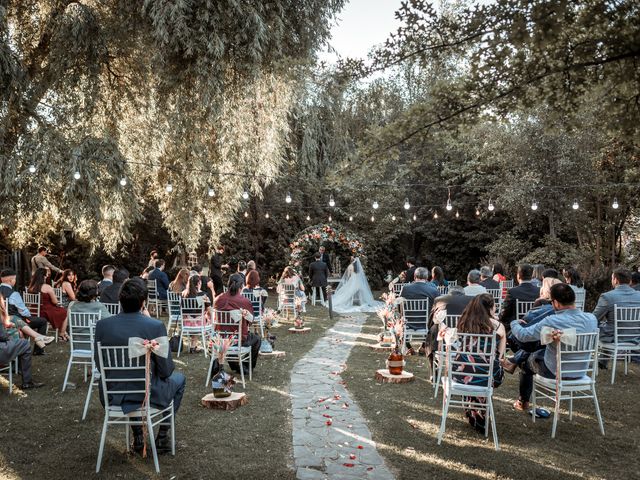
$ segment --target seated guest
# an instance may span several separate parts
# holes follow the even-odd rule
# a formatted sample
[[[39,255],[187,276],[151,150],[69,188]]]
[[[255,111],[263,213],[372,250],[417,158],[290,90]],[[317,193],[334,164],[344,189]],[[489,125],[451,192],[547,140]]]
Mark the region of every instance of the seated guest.
[[[464,289],[465,295],[470,296],[476,296],[483,293],[486,293],[487,291],[485,287],[479,284],[481,277],[479,270],[474,269],[469,272],[467,278],[467,285]]]
[[[631,276],[631,281],[630,285],[634,290],[639,291],[640,289],[640,272],[633,272]]]
[[[153,266],[147,266],[140,275],[140,278],[144,280],[148,280],[149,274],[156,268]]]
[[[532,284],[538,287],[541,287],[543,278],[543,273],[545,270],[544,265],[540,264],[535,264],[537,265],[533,265]]]
[[[284,285],[295,285],[295,296],[302,300],[303,310],[306,303],[306,295],[304,291],[305,289],[304,285],[301,279],[291,266],[287,266],[284,270],[278,283],[276,291],[281,295],[284,291]]]
[[[34,382],[31,373],[31,367],[32,357],[29,340],[25,339],[17,339],[11,338],[6,331],[5,324],[10,324],[8,313],[5,307],[4,301],[0,301],[0,364],[4,365],[8,365],[16,358],[18,358],[22,377],[22,384],[21,389],[24,390],[43,387],[45,383]]]
[[[511,332],[519,342],[531,342],[540,341],[542,328],[546,326],[559,330],[572,328],[576,328],[576,334],[597,332],[597,321],[593,314],[583,312],[575,308],[575,293],[571,287],[563,283],[557,283],[551,287],[550,292],[552,304],[555,313],[530,326],[526,325],[523,320],[511,322]],[[555,379],[557,368],[556,362],[557,356],[557,348],[555,343],[551,343],[538,350],[528,356],[527,360],[520,365],[521,371],[520,376],[519,397],[513,405],[516,410],[524,411],[528,410],[530,397],[533,389],[533,378],[535,374],[551,379]],[[575,354],[584,356],[585,363],[588,359],[589,354]],[[579,369],[584,366],[576,363],[573,368]],[[570,375],[562,378],[571,379]],[[581,356],[575,360],[581,360]]]
[[[440,325],[434,323],[433,321],[440,312],[444,311],[448,315],[461,315],[467,306],[474,297],[464,295],[464,288],[460,286],[452,286],[448,288],[448,294],[437,297],[432,308],[429,324],[429,335],[427,339],[426,353],[431,365],[433,362],[433,354],[437,348],[437,338]]]
[[[442,268],[438,266],[434,266],[431,271],[432,275],[431,283],[436,287],[444,286],[444,287],[448,286],[448,282],[445,278],[445,276]]]
[[[97,322],[95,330],[95,366],[99,368],[97,343],[100,342],[102,346],[128,346],[130,336],[149,340],[167,336],[165,325],[160,321],[150,317],[145,307],[148,294],[146,284],[141,278],[133,278],[122,285],[119,300],[123,312]],[[167,407],[174,400],[174,414],[178,412],[185,388],[185,376],[181,373],[175,372],[170,352],[167,358],[152,354],[150,358],[150,405],[162,409]],[[140,408],[144,399],[144,394],[123,394],[110,397],[110,404],[120,406],[125,415]],[[172,451],[168,434],[170,425],[161,424],[155,441],[158,453],[167,453]],[[142,452],[144,444],[142,426],[131,426],[134,437],[133,450],[138,453]],[[121,390],[137,390],[141,388],[139,382],[135,383],[122,382],[119,386]],[[102,390],[99,399],[104,402]]]
[[[256,271],[256,262],[253,260],[249,260],[251,261],[247,262],[247,272],[254,271]]]
[[[475,334],[489,334],[496,333],[496,357],[493,363],[492,377],[493,381],[493,387],[497,389],[501,384],[504,376],[501,364],[506,348],[506,335],[504,326],[497,319],[495,313],[495,304],[492,294],[482,293],[474,297],[465,309],[457,325],[458,333]],[[486,368],[483,372],[479,366],[467,365],[461,370],[457,370],[451,379],[455,382],[478,386],[486,386],[486,380],[478,377],[469,376],[468,373],[488,373]],[[465,408],[465,414],[469,422],[474,428],[483,433],[485,433],[486,411],[476,408]],[[487,359],[471,358],[468,354],[460,354],[455,360],[460,361],[478,363],[485,363]],[[483,404],[486,399],[482,397],[465,397],[472,404]]]
[[[148,263],[148,267],[155,268],[155,263],[158,258],[159,254],[158,253],[155,249],[150,252],[150,258]]]
[[[548,316],[555,313],[551,304],[551,296],[550,291],[552,286],[562,282],[554,277],[548,277],[543,279],[542,286],[540,290],[540,296],[535,302],[532,309],[525,315],[523,319],[527,326],[532,326]],[[516,367],[527,359],[530,352],[534,352],[540,348],[540,342],[521,343],[511,333],[508,337],[508,341],[510,348],[515,354],[512,358],[506,359],[503,363],[504,370],[510,373],[514,373]]]
[[[251,367],[254,371],[257,361],[261,342],[261,338],[258,334],[249,332],[249,326],[253,319],[253,307],[250,301],[241,295],[242,283],[239,275],[232,275],[229,280],[227,292],[217,296],[214,302],[214,310],[229,311],[239,310],[242,314],[241,327],[242,346],[251,348]],[[236,362],[229,362],[230,367],[235,371],[239,372],[241,367],[247,375],[249,373],[248,364],[243,363],[242,367]],[[226,330],[230,327],[216,325],[216,330]]]
[[[601,294],[593,312],[599,323],[601,342],[614,342],[614,324],[615,306],[624,307],[640,307],[640,292],[631,287],[631,271],[624,268],[619,268],[613,271],[611,279],[613,290]],[[598,362],[601,369],[606,369],[608,365],[607,361],[602,360]]]
[[[113,284],[113,276],[116,269],[113,265],[105,265],[102,269],[102,280],[97,284],[98,288],[98,295],[101,295],[102,291],[107,287]]]
[[[201,327],[203,324],[208,326],[211,322],[208,308],[211,304],[211,300],[204,291],[201,290],[202,283],[199,275],[193,275],[188,278],[187,288],[181,294],[182,298],[198,298],[198,308],[192,311],[182,308],[181,311],[185,316],[183,318],[183,324],[188,327]],[[190,335],[190,353],[199,353],[203,351],[198,345],[198,337],[194,335]],[[204,312],[203,316],[199,316],[203,305],[205,306]]]
[[[159,300],[167,300],[167,292],[169,285],[169,279],[167,275],[164,271],[165,265],[165,261],[161,259],[157,259],[155,263],[155,267],[149,274],[147,278],[150,281],[156,280],[157,295]]]
[[[493,280],[499,283],[507,280],[506,276],[504,274],[503,265],[499,263],[495,263],[492,268],[493,274]]]
[[[188,282],[190,275],[190,271],[186,268],[181,268],[176,275],[173,281],[169,285],[168,289],[172,292],[181,294],[187,287]]]
[[[59,338],[63,341],[68,341],[67,328],[67,313],[66,309],[58,305],[58,299],[53,289],[48,282],[49,279],[47,269],[43,268],[38,268],[33,275],[27,292],[35,294],[40,293],[41,301],[41,315],[48,320],[53,327],[59,331]]]
[[[518,267],[517,278],[519,285],[508,290],[505,298],[503,302],[503,308],[500,316],[500,320],[503,325],[508,326],[511,321],[516,319],[517,314],[516,305],[516,300],[531,302],[535,301],[539,296],[540,289],[531,283],[533,269],[530,264],[522,264]]]
[[[488,290],[497,290],[500,288],[500,284],[492,278],[493,276],[493,272],[490,266],[483,266],[480,270],[480,284]]]
[[[563,269],[563,275],[565,283],[571,285],[574,290],[581,289],[585,287],[582,281],[579,272],[575,268],[571,267],[566,267],[568,268]]]
[[[557,270],[553,268],[546,268],[542,273],[542,278],[548,278],[548,277],[561,279],[560,278],[560,276]]]
[[[247,266],[246,262],[242,261],[242,260],[238,262],[237,267],[237,271],[236,273],[242,277],[242,284],[244,285],[246,281],[247,267]]]
[[[76,298],[75,293],[76,287],[77,277],[75,273],[72,269],[65,269],[62,273],[60,277],[56,282],[54,286],[56,288],[61,288],[62,291],[61,304],[62,307],[67,308],[70,301],[74,301]]]
[[[0,307],[3,313],[1,321],[4,323],[5,332],[14,339],[18,339],[28,337],[33,338],[36,346],[41,352],[44,352],[45,346],[54,341],[54,337],[45,336],[35,331],[18,316],[12,316],[8,314],[8,309],[6,301],[3,295],[0,293]]]
[[[191,273],[198,275],[201,281],[201,287],[203,292],[206,293],[207,296],[212,302],[215,297],[214,290],[215,292],[213,280],[209,276],[201,274],[203,269],[201,265],[197,264],[192,267]]]
[[[44,318],[33,316],[26,306],[20,293],[14,290],[16,282],[16,272],[10,269],[5,269],[0,274],[0,294],[6,298],[7,302],[7,307],[9,315],[13,317],[17,317],[28,326],[41,336],[47,335],[47,320]],[[44,355],[44,350],[39,348],[37,341],[34,345],[33,355]]]
[[[429,299],[429,306],[431,306],[436,298],[439,294],[438,290],[428,281],[429,273],[428,269],[419,266],[415,271],[414,276],[414,282],[405,286],[402,291],[402,297],[408,300]],[[421,311],[413,311],[405,313],[406,330],[413,330],[424,329],[427,327],[429,311],[419,312]],[[407,350],[407,355],[413,355],[416,353],[407,340],[406,348]],[[424,342],[420,348],[420,354],[424,355],[426,351]],[[419,320],[412,323],[412,318]]]
[[[260,286],[260,276],[256,269],[249,271],[246,277],[246,283],[243,292],[251,292],[254,296],[258,297],[263,305],[266,301],[268,294],[267,290]]]
[[[113,283],[105,288],[100,295],[100,299],[101,303],[105,303],[116,304],[119,302],[119,296],[122,285],[128,280],[129,276],[129,272],[124,268],[120,268],[114,272],[113,279]]]
[[[407,283],[406,280],[406,274],[404,271],[390,281],[388,285],[389,291],[393,291],[395,285],[399,283],[401,284],[403,283]]]
[[[93,280],[84,280],[79,284],[77,295],[77,300],[70,303],[68,309],[68,313],[101,313],[100,320],[111,316],[111,314],[104,305],[104,304],[97,300],[98,294],[98,284]]]

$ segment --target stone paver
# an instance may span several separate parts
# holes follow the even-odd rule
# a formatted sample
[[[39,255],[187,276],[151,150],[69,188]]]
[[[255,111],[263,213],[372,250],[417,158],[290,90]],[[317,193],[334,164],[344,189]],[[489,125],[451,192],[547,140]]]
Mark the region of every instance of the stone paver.
[[[292,404],[294,461],[298,480],[316,480],[363,479],[390,480],[394,478],[377,450],[361,411],[351,398],[340,375],[343,370],[353,342],[344,340],[352,340],[359,334],[366,317],[363,313],[342,318],[306,355],[295,364],[291,376],[290,392]]]

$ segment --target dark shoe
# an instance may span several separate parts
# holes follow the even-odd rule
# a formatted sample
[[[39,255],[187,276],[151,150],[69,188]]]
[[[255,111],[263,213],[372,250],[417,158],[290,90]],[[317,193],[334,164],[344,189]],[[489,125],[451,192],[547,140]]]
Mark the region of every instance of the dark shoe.
[[[141,434],[134,434],[134,438],[133,443],[131,447],[132,451],[137,454],[142,454],[144,449],[144,436]]]
[[[250,375],[249,374],[249,367],[244,365],[242,366],[243,374],[246,376]]]
[[[421,356],[426,356],[426,349],[424,347],[420,347],[418,351],[418,355]]]
[[[598,363],[598,369],[603,370],[607,370],[608,368],[608,362],[606,361],[599,360]]]
[[[158,455],[166,454],[172,451],[170,438],[167,431],[160,431],[157,436],[155,440],[156,448]]]
[[[44,350],[37,350],[35,348],[32,354],[34,356],[42,356],[47,355],[46,351]]]
[[[44,386],[46,384],[39,382],[32,382],[34,381],[27,383],[23,383],[21,387],[22,390],[34,389],[39,388]]]

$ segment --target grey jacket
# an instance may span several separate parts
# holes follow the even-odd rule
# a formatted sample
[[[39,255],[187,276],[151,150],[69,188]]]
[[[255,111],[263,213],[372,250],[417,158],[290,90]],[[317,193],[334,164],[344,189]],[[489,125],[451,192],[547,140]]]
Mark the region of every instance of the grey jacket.
[[[599,323],[600,329],[600,341],[611,342],[614,340],[614,317],[615,305],[620,306],[640,306],[640,292],[635,290],[629,285],[619,285],[613,290],[601,294],[593,313],[596,317]]]

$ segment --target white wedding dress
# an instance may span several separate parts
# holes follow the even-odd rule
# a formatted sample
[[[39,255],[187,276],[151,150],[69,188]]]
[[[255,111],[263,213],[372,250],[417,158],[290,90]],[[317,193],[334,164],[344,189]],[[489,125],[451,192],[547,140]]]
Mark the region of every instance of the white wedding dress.
[[[357,257],[347,268],[335,292],[332,296],[332,306],[334,311],[338,313],[373,312],[382,306],[382,302],[375,301],[360,261]]]

